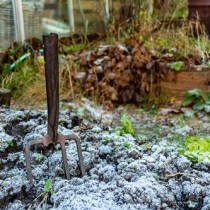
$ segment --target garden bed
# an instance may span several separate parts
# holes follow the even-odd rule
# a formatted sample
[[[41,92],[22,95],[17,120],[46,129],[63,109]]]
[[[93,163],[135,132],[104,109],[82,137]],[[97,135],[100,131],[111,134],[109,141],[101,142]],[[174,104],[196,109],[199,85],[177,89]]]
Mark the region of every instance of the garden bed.
[[[81,105],[69,104],[72,110],[65,110],[60,113],[59,133],[68,134],[72,132],[80,136],[86,170],[86,175],[79,178],[79,173],[76,146],[72,141],[66,145],[71,180],[65,180],[60,148],[56,147],[53,153],[40,146],[32,150],[31,156],[32,160],[32,170],[34,185],[31,187],[26,177],[26,170],[24,148],[27,142],[41,137],[46,134],[47,129],[46,120],[47,111],[21,110],[16,110],[0,108],[0,170],[0,209],[5,210],[25,209],[32,205],[34,209],[43,203],[42,208],[51,209],[81,210],[108,209],[112,210],[131,209],[152,209],[165,209],[169,210],[182,209],[206,210],[210,208],[210,162],[193,163],[178,153],[178,148],[182,147],[185,137],[189,135],[206,137],[210,136],[209,121],[209,116],[202,113],[197,113],[196,118],[185,118],[183,114],[172,114],[165,112],[168,110],[161,110],[162,114],[151,114],[140,109],[127,109],[120,107],[113,112],[104,111],[85,99]],[[135,135],[127,134],[120,134],[116,127],[119,118],[123,113],[128,115],[135,130]],[[52,191],[42,194],[46,188],[46,181],[49,177],[52,182]],[[181,112],[178,110],[171,110],[175,113]],[[32,203],[35,198],[36,202]]]

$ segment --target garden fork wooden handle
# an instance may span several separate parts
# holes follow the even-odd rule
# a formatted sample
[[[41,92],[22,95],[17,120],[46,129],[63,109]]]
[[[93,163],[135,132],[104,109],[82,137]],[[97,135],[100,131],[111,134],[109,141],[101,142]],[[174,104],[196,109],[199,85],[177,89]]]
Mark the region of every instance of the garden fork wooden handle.
[[[48,117],[48,135],[50,140],[54,143],[57,141],[57,136],[59,113],[59,72],[58,51],[58,35],[52,33],[48,35],[43,35],[44,51],[45,69],[46,87],[47,97]]]
[[[27,177],[32,185],[32,173],[30,159],[30,148],[35,145],[42,144],[45,146],[52,144],[54,145],[58,143],[61,145],[62,155],[64,167],[64,171],[67,179],[70,179],[70,175],[69,173],[67,156],[66,152],[65,143],[68,140],[72,140],[76,142],[77,148],[81,176],[85,175],[85,167],[83,161],[82,151],[79,137],[73,134],[65,136],[66,135],[58,135],[57,129],[58,131],[59,107],[59,78],[58,55],[58,36],[56,34],[52,34],[43,36],[44,48],[45,69],[46,85],[47,98],[48,116],[48,120],[47,135],[38,140],[31,141],[27,144],[25,149],[26,157]]]

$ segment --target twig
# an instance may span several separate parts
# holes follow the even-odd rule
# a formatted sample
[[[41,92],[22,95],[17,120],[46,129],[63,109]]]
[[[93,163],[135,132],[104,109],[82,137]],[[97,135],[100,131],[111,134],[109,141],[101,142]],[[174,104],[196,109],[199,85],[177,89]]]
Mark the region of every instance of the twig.
[[[37,199],[38,200],[42,195],[43,197],[44,193],[41,193],[40,195],[33,200],[27,210],[30,210],[33,205]]]
[[[183,175],[195,177],[197,176],[187,173],[177,172],[179,173],[171,174],[167,174],[164,179],[168,179],[179,175]]]

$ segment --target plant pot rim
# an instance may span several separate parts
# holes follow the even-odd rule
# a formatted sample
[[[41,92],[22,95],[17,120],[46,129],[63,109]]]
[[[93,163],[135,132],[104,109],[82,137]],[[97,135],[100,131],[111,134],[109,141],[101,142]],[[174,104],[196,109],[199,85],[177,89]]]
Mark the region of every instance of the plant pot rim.
[[[188,0],[188,6],[210,6],[210,0]]]

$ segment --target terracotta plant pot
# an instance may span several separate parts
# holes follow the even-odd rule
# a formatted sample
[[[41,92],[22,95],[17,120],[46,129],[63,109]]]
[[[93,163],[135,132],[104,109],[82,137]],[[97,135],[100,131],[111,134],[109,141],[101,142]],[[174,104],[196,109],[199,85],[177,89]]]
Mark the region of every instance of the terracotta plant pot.
[[[161,82],[161,88],[163,93],[167,93],[170,96],[175,98],[179,101],[181,101],[184,99],[184,95],[187,90],[196,89],[200,89],[205,93],[207,93],[210,89],[210,70],[207,68],[202,68],[198,71],[196,68],[189,71],[190,70],[184,70],[184,69],[178,72],[171,70],[167,73],[166,77]]]

